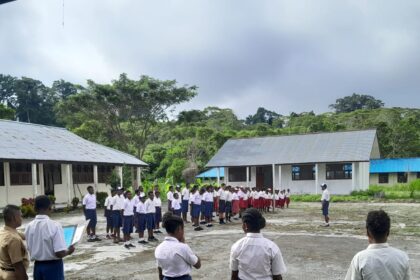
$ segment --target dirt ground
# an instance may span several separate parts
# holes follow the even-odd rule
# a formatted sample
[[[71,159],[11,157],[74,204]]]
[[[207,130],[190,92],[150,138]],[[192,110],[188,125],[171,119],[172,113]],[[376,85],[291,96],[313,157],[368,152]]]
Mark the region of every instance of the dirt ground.
[[[289,272],[283,278],[300,280],[309,279],[343,279],[354,254],[367,247],[367,240],[365,236],[364,223],[367,212],[374,209],[383,209],[391,215],[392,223],[392,229],[389,244],[405,251],[409,254],[414,279],[420,279],[420,204],[386,203],[338,203],[331,205],[331,227],[327,228],[321,227],[321,220],[320,205],[316,203],[292,203],[291,208],[266,214],[267,226],[263,231],[264,235],[277,243],[280,248]],[[77,246],[75,254],[65,259],[66,279],[140,279],[144,280],[153,279],[158,279],[154,256],[155,245],[143,246],[136,244],[136,248],[128,250],[121,245],[114,245],[108,240],[94,243],[83,242]],[[240,220],[233,223],[221,226],[217,224],[213,228],[202,231],[198,233],[193,231],[190,224],[186,225],[186,241],[202,260],[202,269],[192,271],[193,279],[230,279],[230,273],[228,265],[230,248],[233,243],[244,235],[241,229]],[[55,214],[54,219],[59,220],[63,225],[83,222],[81,212],[69,214]],[[98,227],[99,234],[104,233],[105,221],[100,212]],[[158,239],[162,240],[164,235],[157,235]]]

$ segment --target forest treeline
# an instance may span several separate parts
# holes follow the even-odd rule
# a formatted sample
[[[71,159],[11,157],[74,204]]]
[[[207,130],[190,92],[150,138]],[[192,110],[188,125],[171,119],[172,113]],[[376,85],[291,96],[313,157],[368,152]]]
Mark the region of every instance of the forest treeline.
[[[329,106],[333,111],[320,114],[309,112],[291,113],[284,115],[261,107],[254,113],[242,120],[229,108],[208,107],[202,110],[190,110],[180,112],[175,119],[169,119],[168,115],[176,105],[188,102],[198,94],[197,86],[180,85],[174,80],[160,80],[147,76],[142,76],[137,80],[133,80],[122,74],[115,80],[108,84],[100,84],[88,79],[86,86],[77,85],[63,80],[54,81],[51,86],[46,86],[40,81],[25,77],[21,78],[0,74],[0,118],[49,125],[65,127],[83,138],[133,154],[149,164],[147,178],[171,178],[178,182],[184,174],[202,170],[207,162],[224,143],[228,139],[232,138],[324,132],[377,128],[381,157],[420,157],[420,108],[386,108],[382,101],[366,94],[354,94],[338,99]]]

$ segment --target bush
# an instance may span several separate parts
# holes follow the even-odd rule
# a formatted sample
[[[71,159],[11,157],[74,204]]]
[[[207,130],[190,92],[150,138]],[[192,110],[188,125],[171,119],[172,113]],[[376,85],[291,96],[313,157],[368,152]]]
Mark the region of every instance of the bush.
[[[97,203],[99,208],[103,208],[104,206],[105,201],[108,196],[108,193],[106,192],[98,192],[96,193]]]
[[[36,213],[34,207],[34,199],[32,198],[27,198],[29,199],[23,198],[22,197],[21,202],[22,203],[21,208],[22,216],[26,218],[29,217],[35,217]]]
[[[53,205],[54,205],[56,201],[56,197],[53,195],[48,195],[48,197],[50,200],[52,204]]]
[[[80,201],[81,200],[77,197],[75,197],[72,199],[72,203],[73,209],[76,209],[77,208]]]

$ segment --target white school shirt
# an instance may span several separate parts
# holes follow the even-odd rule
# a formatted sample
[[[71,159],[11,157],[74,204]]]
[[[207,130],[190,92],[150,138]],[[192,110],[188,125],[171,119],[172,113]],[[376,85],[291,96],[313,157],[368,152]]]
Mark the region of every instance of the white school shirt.
[[[108,196],[105,201],[104,206],[104,208],[105,206],[107,210],[111,210],[112,202],[112,196]]]
[[[279,196],[280,199],[284,199],[285,197],[283,193],[282,192]]]
[[[322,193],[321,201],[325,200],[328,201],[330,200],[330,195],[328,190],[326,188]]]
[[[123,216],[133,216],[134,214],[134,208],[136,204],[135,205],[134,199],[128,200],[130,199],[125,199],[124,204],[123,211],[124,209]]]
[[[144,202],[146,214],[149,213],[155,213],[156,211],[155,205],[153,201],[149,197],[145,202],[145,204]]]
[[[135,207],[138,203],[139,203],[140,199],[138,195],[135,195],[133,199]]]
[[[259,192],[255,191],[253,197],[255,199],[259,199],[260,195]]]
[[[146,214],[145,202],[144,204],[142,201],[138,201],[140,202],[136,205],[136,212],[140,214]]]
[[[34,220],[27,225],[25,229],[25,234],[27,246],[31,259],[31,260],[42,261],[55,260],[60,259],[55,256],[56,252],[67,250],[67,247],[65,242],[63,228],[59,223],[52,220],[46,215],[37,215]]]
[[[411,279],[411,272],[408,255],[404,252],[390,246],[386,243],[382,243],[380,244],[370,244],[367,249],[361,251],[354,256],[347,273],[345,280],[383,280],[387,279],[400,280],[407,280]]]
[[[191,196],[192,202],[195,205],[201,205],[201,196],[198,191]]]
[[[155,197],[153,201],[154,201],[155,208],[156,207],[161,207],[162,205],[162,203],[160,197],[159,198]]]
[[[123,195],[121,193],[120,197],[119,195],[115,195],[113,198],[113,203],[112,201],[113,209],[114,210],[122,210],[124,207],[124,203],[125,199]]]
[[[243,198],[244,200],[248,200],[249,196],[249,193],[248,192],[244,192]]]
[[[214,191],[214,190],[210,193],[212,193],[213,199],[216,198],[217,198],[217,192]]]
[[[285,195],[286,199],[288,197],[290,197],[290,192],[288,190]]]
[[[232,196],[232,200],[239,200],[239,197],[237,193],[233,193]]]
[[[169,191],[167,193],[167,199],[168,201],[172,201],[173,199],[173,192]]]
[[[167,277],[177,277],[185,275],[189,275],[191,272],[191,267],[198,262],[198,257],[193,253],[191,249],[187,244],[179,242],[176,238],[167,236],[163,242],[157,246],[155,252],[155,256],[157,263],[158,267],[162,268],[162,274]]]
[[[277,200],[279,199],[279,195],[278,194],[274,194],[274,199]]]
[[[223,191],[222,187],[221,189],[220,187],[216,193],[216,196],[219,197],[220,197]]]
[[[206,192],[203,194],[203,198],[202,199],[207,202],[213,202],[213,196],[211,192]]]
[[[181,209],[181,205],[179,200],[175,199],[173,200],[171,205],[174,210],[178,210]]]
[[[263,280],[272,280],[272,275],[283,275],[287,270],[279,247],[272,241],[263,237],[262,233],[247,233],[245,237],[239,240],[231,247],[230,262],[230,267],[232,271],[239,271],[239,278],[243,280],[252,280],[256,279]]]
[[[230,191],[226,191],[226,201],[231,202],[232,201],[233,195]]]
[[[244,196],[244,192],[241,190],[239,190],[237,194],[239,198],[243,198]]]
[[[82,201],[82,205],[86,206],[85,207],[85,209],[87,209],[91,210],[96,209],[96,195],[94,194],[89,194],[89,193],[85,195]]]
[[[222,200],[226,200],[227,199],[227,195],[228,191],[222,190],[220,193],[220,198],[218,199]]]
[[[182,195],[182,200],[189,200],[190,194],[189,189],[185,188],[183,188],[181,193]]]

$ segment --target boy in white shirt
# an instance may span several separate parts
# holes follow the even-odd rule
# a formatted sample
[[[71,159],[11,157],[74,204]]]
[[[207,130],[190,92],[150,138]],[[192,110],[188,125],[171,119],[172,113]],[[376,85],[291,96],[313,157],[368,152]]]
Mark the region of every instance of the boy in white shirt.
[[[145,196],[140,195],[139,198],[140,200],[136,207],[137,217],[138,221],[137,222],[137,232],[139,236],[139,240],[138,243],[141,244],[145,244],[149,243],[144,239],[144,232],[146,228],[147,219],[146,218],[146,212],[145,203],[144,203],[146,199]]]
[[[182,201],[182,216],[184,223],[189,223],[187,220],[187,215],[188,211],[189,201],[190,197],[189,184],[185,184],[187,185],[182,189],[181,195]]]
[[[167,194],[168,210],[170,213],[172,210],[172,205],[171,205],[172,203],[174,191],[174,187],[172,186],[170,186],[168,191]]]
[[[154,201],[156,213],[155,211],[155,222],[154,233],[162,233],[160,230],[160,223],[162,220],[162,207],[161,209],[162,204],[159,191],[154,191],[155,197],[153,201]]]
[[[97,204],[96,196],[94,192],[94,188],[92,186],[88,186],[87,189],[88,192],[84,197],[82,201],[83,208],[86,220],[90,220],[86,229],[88,236],[88,242],[100,241],[102,239],[99,239],[96,235],[97,214],[96,210]]]
[[[174,194],[174,199],[172,201],[172,208],[173,214],[180,217],[181,215],[182,208],[181,205],[179,195],[176,191]]]
[[[113,189],[112,189],[110,194],[106,199],[104,205],[105,209],[106,225],[106,237],[107,239],[111,239],[113,235],[112,213],[112,198],[115,194],[117,192]]]
[[[124,243],[125,241],[124,246],[126,249],[130,249],[132,247],[136,247],[130,242],[131,238],[130,235],[133,231],[133,227],[134,205],[134,200],[132,199],[132,195],[130,191],[127,191],[126,194],[127,197],[124,202],[123,213],[123,227]]]
[[[157,241],[159,240],[155,238],[153,234],[153,230],[155,226],[155,217],[156,209],[154,201],[154,196],[153,191],[149,191],[148,194],[148,199],[144,202],[145,207],[146,217],[146,225],[148,232],[148,241]]]
[[[324,226],[327,227],[329,227],[329,207],[330,195],[328,189],[327,191],[327,186],[324,182],[321,186],[322,191],[323,190],[321,199],[322,207],[322,213],[324,217],[325,222]]]

